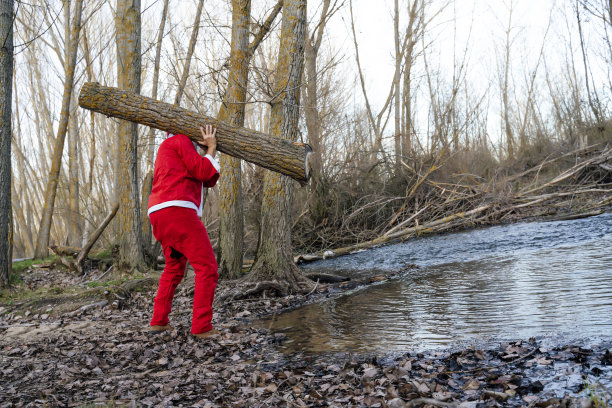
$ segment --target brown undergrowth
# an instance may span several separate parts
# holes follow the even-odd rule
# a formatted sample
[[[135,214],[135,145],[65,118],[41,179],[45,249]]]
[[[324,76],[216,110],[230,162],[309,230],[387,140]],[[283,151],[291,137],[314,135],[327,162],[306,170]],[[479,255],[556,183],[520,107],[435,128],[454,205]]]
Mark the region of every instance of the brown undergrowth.
[[[603,211],[612,204],[612,147],[608,141],[568,152],[560,148],[537,149],[523,154],[521,159],[499,163],[486,151],[465,150],[448,153],[443,151],[434,156],[426,157],[419,156],[404,162],[401,175],[388,178],[374,169],[357,169],[358,173],[336,181],[322,180],[324,193],[324,216],[318,220],[308,216],[310,210],[306,208],[296,220],[294,230],[294,245],[304,260],[320,259],[325,251],[333,251],[333,255],[341,255],[355,249],[369,247],[392,241],[403,240],[422,234],[442,232],[537,218],[560,218],[592,215]]]

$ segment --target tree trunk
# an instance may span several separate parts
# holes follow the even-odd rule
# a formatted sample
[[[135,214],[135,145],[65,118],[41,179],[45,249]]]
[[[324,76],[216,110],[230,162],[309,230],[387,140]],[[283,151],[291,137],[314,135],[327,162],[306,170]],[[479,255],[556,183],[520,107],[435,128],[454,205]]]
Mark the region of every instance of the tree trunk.
[[[263,133],[222,122],[217,119],[126,91],[115,88],[102,86],[96,83],[87,83],[83,86],[79,99],[79,106],[110,116],[131,121],[156,128],[166,132],[185,134],[193,140],[201,140],[200,127],[210,123],[217,128],[217,147],[219,151],[291,177],[304,184],[308,181],[310,171],[309,158],[312,149],[306,144],[267,135]]]
[[[512,159],[514,156],[514,143],[512,131],[510,123],[509,112],[510,108],[509,107],[508,95],[510,62],[510,49],[511,43],[510,39],[512,16],[513,11],[511,2],[508,25],[506,32],[505,57],[504,74],[504,78],[502,90],[503,116],[503,120],[505,129],[507,152],[508,159]]]
[[[412,68],[415,62],[415,46],[423,31],[423,23],[421,19],[422,14],[419,11],[419,7],[425,8],[423,3],[422,5],[422,0],[414,0],[409,11],[409,20],[407,32],[407,42],[404,57],[405,61],[404,66],[403,93],[402,99],[403,101],[402,114],[403,118],[401,147],[402,151],[402,156],[405,160],[412,151],[412,141],[411,137],[413,128],[412,121],[412,85],[411,78]]]
[[[304,113],[306,127],[308,135],[308,140],[313,149],[312,170],[312,177],[309,201],[309,209],[312,217],[315,224],[319,224],[327,215],[327,209],[325,203],[325,189],[322,180],[322,162],[320,146],[321,124],[317,101],[318,88],[317,71],[317,52],[311,38],[307,38],[305,45],[305,62],[306,80],[304,96],[305,100]]]
[[[191,35],[184,67],[178,86],[175,96],[174,104],[179,105],[184,91],[189,73],[191,61],[192,56],[194,52],[199,30],[200,20],[202,10],[203,6],[204,0],[199,0],[194,23]]]
[[[79,252],[75,260],[74,264],[75,268],[78,272],[82,274],[83,272],[82,266],[84,261],[95,244],[104,231],[105,229],[115,216],[119,208],[119,204],[116,202],[110,212],[102,222],[101,224],[96,230],[88,241],[84,244],[82,249]]]
[[[54,149],[51,168],[45,194],[43,212],[40,224],[34,257],[41,258],[48,255],[48,247],[53,213],[59,180],[63,150],[68,126],[70,111],[70,102],[72,95],[75,69],[79,38],[81,27],[82,5],[82,0],[76,0],[74,6],[75,10],[70,37],[67,47],[70,51],[65,66],[65,78],[61,114]]]
[[[147,173],[142,182],[141,203],[141,227],[142,229],[141,234],[144,254],[154,256],[152,252],[153,244],[152,228],[147,212],[143,210],[148,207],[148,202],[152,189],[154,171],[151,168]],[[147,263],[150,264],[149,259],[147,259]]]
[[[248,281],[276,281],[287,283],[289,292],[297,292],[311,289],[314,283],[301,275],[293,260],[291,242],[291,213],[293,198],[293,183],[289,178],[266,170],[264,177],[264,193],[262,205],[262,219],[257,253],[255,261],[247,278]],[[284,0],[279,52],[274,85],[276,98],[272,102],[270,125],[270,132],[280,138],[295,140],[298,134],[298,129],[300,94],[300,83],[302,76],[304,57],[304,46],[306,27],[306,0]]]
[[[2,44],[0,50],[0,288],[6,288],[9,284],[9,273],[12,266],[12,243],[11,188],[11,119],[12,97],[13,53],[13,0],[0,1],[0,40]]]
[[[318,55],[320,48],[325,27],[329,16],[330,0],[324,0],[320,18],[315,30],[311,35],[306,37],[304,51],[306,80],[304,97],[305,101],[304,113],[306,126],[308,134],[308,140],[313,149],[312,169],[313,173],[310,192],[309,203],[309,209],[315,223],[318,224],[324,220],[327,216],[327,209],[325,203],[327,192],[322,177],[321,126],[321,117],[319,112],[318,99],[319,80],[318,63]]]
[[[164,34],[164,30],[167,18],[169,0],[164,0],[164,2],[161,19],[157,40],[153,72],[152,91],[151,97],[157,100],[161,54],[161,50]],[[155,130],[150,127],[148,134],[148,139],[147,162],[151,169],[153,168],[155,151]],[[148,196],[147,201],[148,203]]]
[[[241,173],[241,160],[222,153],[220,160],[223,173],[223,182],[219,184],[220,201],[219,212],[220,222],[218,263],[220,276],[230,278],[238,278],[241,274],[242,270],[244,226],[242,202]],[[218,120],[237,126],[244,126],[246,94],[248,81],[249,52],[249,24],[251,8],[251,0],[232,0],[233,11],[231,49],[229,64],[228,83],[222,106],[218,115]]]
[[[118,214],[119,236],[119,270],[127,272],[142,269],[144,265],[141,231],[140,205],[138,183],[138,159],[137,146],[138,134],[137,123],[120,120],[118,128],[119,151],[117,196],[119,201],[120,207]],[[140,0],[117,0],[116,22],[117,60],[117,74],[119,87],[136,93],[140,92],[141,62],[141,54],[140,37],[141,31]]]
[[[81,220],[79,205],[79,182],[78,159],[78,148],[79,142],[78,125],[78,121],[76,113],[70,116],[68,136],[69,160],[69,201],[68,234],[70,246],[78,246],[82,237]],[[71,98],[71,111],[76,112],[76,102],[74,98]]]
[[[401,70],[400,72],[402,58],[400,50],[399,14],[399,4],[398,0],[394,0],[394,38],[395,58],[394,89],[394,142],[395,164],[395,172],[396,176],[400,175],[402,170],[401,159],[401,145],[400,114],[400,99],[401,93],[400,80]]]
[[[583,60],[585,77],[585,81],[587,92],[588,101],[594,116],[598,124],[601,123],[601,120],[598,107],[595,103],[593,99],[590,87],[589,80],[589,71],[583,36],[581,19],[579,10],[581,5],[577,2],[575,6],[576,8],[576,14],[581,48]]]
[[[96,158],[96,145],[95,116],[94,112],[90,112],[90,132],[91,136],[90,140],[89,163],[89,170],[86,187],[85,188],[85,208],[89,208],[90,204],[93,199],[92,195],[93,185],[93,180],[94,166]],[[86,64],[86,70],[88,81],[92,81],[94,77],[89,43],[87,33],[85,29],[83,37],[83,51]],[[82,242],[81,246],[85,245],[89,238],[90,226],[90,222],[85,222],[81,242]]]
[[[141,215],[142,239],[145,253],[153,256],[152,235],[152,228],[147,215],[144,209],[147,206],[151,191],[153,174],[153,168],[155,157],[155,128],[149,128],[148,135],[146,156],[147,160],[148,173],[143,182],[141,204]],[[161,52],[161,48],[163,40],[165,24],[167,19],[169,0],[164,0],[164,2],[159,30],[157,39],[153,73],[152,96],[153,100],[157,98],[159,79]],[[90,113],[94,116],[94,111]]]
[[[77,246],[81,235],[80,226],[79,195],[78,168],[78,129],[77,114],[69,115],[69,121],[67,134],[68,136],[68,194],[69,197],[68,202],[69,205],[67,221],[68,225],[68,245],[73,246]],[[74,92],[71,92],[70,105],[70,112],[75,112],[77,107]],[[67,23],[65,26],[65,38],[69,38],[71,27]],[[70,17],[70,7],[65,6],[66,20],[69,21]],[[66,61],[69,61],[69,47],[66,47],[65,54]]]

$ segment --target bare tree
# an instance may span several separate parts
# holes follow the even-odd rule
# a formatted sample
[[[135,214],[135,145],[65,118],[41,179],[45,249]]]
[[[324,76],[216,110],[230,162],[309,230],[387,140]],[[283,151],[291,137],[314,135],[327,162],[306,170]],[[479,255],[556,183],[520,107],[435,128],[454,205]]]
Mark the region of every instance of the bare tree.
[[[118,239],[119,249],[119,270],[128,271],[141,269],[144,264],[144,259],[141,235],[141,223],[138,181],[138,155],[137,151],[138,129],[136,123],[124,121],[120,121],[118,128],[118,161],[117,198],[120,204],[118,215],[119,235]],[[119,88],[129,90],[136,93],[140,93],[141,65],[141,27],[140,0],[117,0],[116,20],[117,66],[117,78]]]
[[[222,153],[220,159],[224,179],[219,188],[220,200],[219,216],[220,220],[218,262],[220,275],[229,278],[236,278],[241,275],[244,246],[243,240],[244,232],[241,179],[241,160]],[[239,126],[243,126],[244,122],[249,60],[248,54],[249,38],[249,25],[251,9],[251,0],[232,0],[232,31],[228,78],[226,91],[217,119]]]
[[[159,77],[160,70],[161,50],[164,36],[164,32],[168,14],[169,0],[164,0],[162,12],[156,44],[153,72],[152,87],[152,92],[151,96],[154,100],[158,98]],[[147,153],[148,163],[152,166],[154,161],[155,147],[155,130],[150,127],[148,134],[148,149]]]
[[[537,62],[530,76],[527,97],[521,125],[519,133],[519,148],[521,152],[524,152],[527,147],[528,143],[526,131],[528,119],[530,112],[534,112],[533,111],[535,84],[538,71],[544,55],[544,47],[547,42],[548,32],[552,22],[552,9],[549,17],[549,21],[541,46]]]
[[[332,6],[331,0],[324,0],[319,19],[311,34],[305,38],[305,71],[304,114],[309,143],[313,149],[311,188],[311,192],[309,204],[311,213],[315,223],[321,222],[326,216],[324,201],[326,193],[322,178],[322,143],[321,138],[322,122],[319,110],[319,93],[321,70],[318,63],[318,58],[325,28],[330,18],[342,5],[335,1]]]
[[[92,192],[93,184],[94,165],[96,156],[95,119],[94,112],[90,112],[90,130],[91,136],[90,140],[89,163],[89,168],[87,182],[85,186],[85,192],[86,202],[85,207],[89,207],[89,205],[94,199]],[[89,42],[87,34],[87,30],[85,30],[83,37],[83,52],[86,64],[86,70],[87,78],[89,82],[93,81],[94,77],[91,54]],[[84,246],[88,242],[91,223],[86,222],[83,231],[81,242],[81,246]]]
[[[264,177],[264,193],[262,205],[262,215],[260,233],[256,258],[247,279],[252,282],[275,281],[282,293],[309,290],[313,283],[301,275],[293,260],[291,238],[291,213],[293,197],[293,181],[277,173],[266,171]],[[300,82],[302,77],[304,57],[304,45],[306,33],[306,0],[284,0],[279,52],[275,80],[275,98],[271,101],[272,105],[270,120],[270,134],[296,141],[298,135],[298,126],[300,99]]]
[[[510,121],[509,90],[510,56],[511,44],[512,44],[511,37],[512,26],[513,6],[513,0],[510,0],[510,3],[508,17],[508,22],[505,33],[505,41],[503,71],[503,82],[501,87],[502,95],[502,108],[503,122],[506,140],[506,144],[507,156],[512,159],[514,155],[514,138]]]
[[[59,180],[63,150],[69,122],[70,110],[70,103],[72,96],[79,38],[81,27],[82,7],[83,5],[82,0],[75,0],[74,9],[74,15],[69,37],[66,38],[65,57],[64,63],[65,69],[64,91],[63,96],[60,120],[54,147],[51,168],[45,194],[43,211],[34,257],[41,258],[48,254],[47,247],[49,243],[53,213]],[[66,0],[64,7],[70,11],[70,0]],[[66,24],[70,24],[69,13],[66,13]]]
[[[175,96],[174,103],[175,105],[179,105],[184,92],[187,81],[189,74],[191,62],[198,36],[202,11],[204,0],[199,0],[191,35],[186,57],[185,58],[185,63]]]
[[[11,133],[13,54],[13,0],[0,1],[0,39],[2,43],[0,49],[0,289],[9,286],[9,274],[12,264],[12,220],[11,197]]]
[[[358,44],[353,15],[352,0],[349,1],[349,6],[351,18],[351,28],[353,36],[353,42],[355,50],[355,58],[358,70],[361,89],[365,100],[366,110],[370,124],[374,133],[374,160],[378,153],[382,154],[383,158],[387,158],[382,143],[383,133],[389,119],[390,110],[389,109],[394,96],[395,83],[392,81],[387,99],[380,110],[378,114],[374,115],[374,112],[369,101],[365,87],[365,80],[360,59]]]
[[[255,51],[271,27],[282,7],[283,1],[278,1],[249,44],[249,25],[251,5],[251,0],[232,0],[233,9],[231,46],[227,86],[218,116],[219,120],[243,127],[245,119],[245,110],[247,99],[248,73],[250,61]],[[221,166],[223,170],[223,181],[219,187],[220,202],[219,207],[219,243],[218,262],[220,275],[231,278],[236,278],[241,275],[244,246],[244,227],[241,160],[221,153]]]
[[[412,81],[412,77],[413,67],[416,61],[417,55],[416,45],[420,40],[424,32],[425,26],[423,19],[425,5],[424,0],[413,0],[408,15],[408,26],[406,30],[406,48],[404,52],[403,79],[403,85],[401,103],[402,108],[401,121],[401,129],[399,132],[401,136],[401,158],[406,159],[412,150],[413,146],[412,134],[414,133],[412,115],[412,100],[413,96]],[[399,92],[399,88],[395,91]]]
[[[585,48],[584,37],[582,26],[580,11],[580,1],[576,0],[575,7],[579,36],[584,68],[585,82],[587,93],[588,101],[596,121],[599,123],[601,122],[601,118],[600,111],[598,106],[599,104],[597,94],[594,88],[592,92],[589,78],[589,74],[590,70],[587,57],[587,53]]]

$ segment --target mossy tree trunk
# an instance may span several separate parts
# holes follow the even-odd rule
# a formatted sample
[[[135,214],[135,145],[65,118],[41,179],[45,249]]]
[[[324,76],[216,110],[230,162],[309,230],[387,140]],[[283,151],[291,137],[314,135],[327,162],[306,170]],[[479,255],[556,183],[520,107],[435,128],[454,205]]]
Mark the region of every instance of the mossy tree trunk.
[[[0,50],[0,289],[9,286],[9,272],[11,267],[12,249],[11,184],[11,119],[12,97],[13,55],[13,0],[0,1],[0,38],[2,42]]]
[[[223,182],[219,184],[220,201],[219,212],[220,222],[218,263],[220,276],[230,278],[236,278],[241,275],[244,246],[243,242],[244,230],[241,179],[241,160],[222,153],[220,160],[223,176]],[[233,15],[232,20],[232,32],[228,79],[227,87],[221,108],[218,115],[218,120],[242,127],[244,125],[246,94],[248,81],[249,53],[249,26],[251,6],[251,0],[232,0]]]
[[[137,123],[121,120],[118,127],[119,153],[118,168],[117,198],[120,204],[118,216],[119,235],[118,239],[119,249],[119,270],[127,272],[142,269],[144,265],[144,260],[141,233],[141,223],[138,181],[138,159],[137,146],[138,134]],[[117,0],[116,21],[117,67],[118,87],[137,93],[140,92],[141,66],[141,29],[140,0]]]
[[[288,292],[298,292],[312,289],[313,283],[301,275],[293,260],[291,240],[291,214],[294,184],[292,180],[277,173],[266,171],[264,177],[264,194],[262,202],[262,216],[259,240],[256,259],[246,280],[251,282],[274,281],[288,284]],[[275,78],[275,98],[272,102],[270,122],[270,133],[278,137],[297,140],[300,99],[300,85],[302,77],[304,60],[304,47],[306,28],[306,0],[284,0],[279,52]]]

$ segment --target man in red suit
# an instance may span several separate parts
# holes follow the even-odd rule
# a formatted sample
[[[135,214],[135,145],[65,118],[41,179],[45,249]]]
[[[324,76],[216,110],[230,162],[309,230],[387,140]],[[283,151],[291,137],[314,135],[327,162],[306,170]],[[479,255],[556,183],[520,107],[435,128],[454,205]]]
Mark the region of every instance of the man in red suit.
[[[155,237],[161,244],[166,262],[164,270],[160,278],[158,291],[154,301],[154,307],[150,330],[160,332],[171,329],[168,317],[176,288],[183,278],[187,260],[195,270],[195,285],[191,333],[197,337],[204,338],[217,333],[212,326],[212,304],[218,279],[216,259],[206,230],[200,219],[202,212],[202,197],[203,187],[214,187],[219,177],[219,164],[214,157],[216,153],[216,129],[207,124],[206,130],[200,128],[204,140],[196,142],[207,152],[203,157],[198,154],[195,144],[184,134],[171,135],[160,145],[155,162],[153,184],[148,206],[148,213]]]

